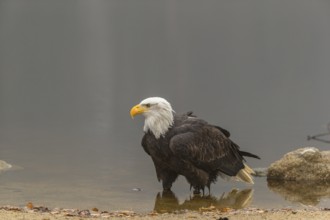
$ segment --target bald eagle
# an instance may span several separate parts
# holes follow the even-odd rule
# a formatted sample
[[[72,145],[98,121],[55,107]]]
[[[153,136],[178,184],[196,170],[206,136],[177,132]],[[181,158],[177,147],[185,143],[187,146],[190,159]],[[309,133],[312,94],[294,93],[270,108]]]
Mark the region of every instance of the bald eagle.
[[[141,114],[145,117],[144,130],[145,133],[142,140],[142,145],[145,151],[152,159],[155,166],[158,181],[162,181],[163,191],[171,190],[172,185],[179,175],[184,176],[194,190],[193,192],[197,194],[206,187],[210,190],[211,183],[215,183],[218,176],[229,176],[248,183],[253,184],[252,174],[254,173],[252,169],[246,165],[243,156],[252,157],[260,159],[258,156],[240,150],[239,146],[229,139],[230,133],[226,130],[218,126],[212,125],[197,117],[191,112],[183,114],[176,114],[173,110],[170,103],[163,98],[157,97],[152,97],[143,100],[132,108],[130,112],[131,117]]]

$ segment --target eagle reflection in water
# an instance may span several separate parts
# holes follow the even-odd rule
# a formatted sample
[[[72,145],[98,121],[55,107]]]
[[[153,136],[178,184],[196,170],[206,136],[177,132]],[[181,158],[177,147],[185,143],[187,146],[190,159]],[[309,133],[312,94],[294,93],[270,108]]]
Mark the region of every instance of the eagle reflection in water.
[[[251,203],[253,195],[253,189],[247,189],[241,190],[233,189],[231,192],[224,194],[218,198],[214,196],[210,195],[204,196],[198,194],[194,195],[190,198],[185,200],[184,202],[180,204],[178,199],[175,194],[171,191],[163,191],[162,193],[158,193],[156,197],[155,203],[154,210],[159,213],[171,212],[183,210],[198,210],[203,207],[205,208],[213,206],[216,209],[230,208],[235,209],[239,209],[247,207]]]

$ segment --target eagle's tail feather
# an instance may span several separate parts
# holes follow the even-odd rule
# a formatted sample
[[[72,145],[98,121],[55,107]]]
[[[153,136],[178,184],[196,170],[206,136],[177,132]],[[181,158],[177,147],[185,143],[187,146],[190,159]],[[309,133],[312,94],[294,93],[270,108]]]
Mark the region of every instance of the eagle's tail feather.
[[[253,177],[250,175],[255,173],[252,168],[251,168],[246,164],[244,164],[245,167],[238,172],[236,176],[239,180],[252,184],[254,184]]]
[[[247,152],[243,151],[239,151],[239,153],[243,156],[250,157],[258,159],[260,159],[260,157],[254,154]]]

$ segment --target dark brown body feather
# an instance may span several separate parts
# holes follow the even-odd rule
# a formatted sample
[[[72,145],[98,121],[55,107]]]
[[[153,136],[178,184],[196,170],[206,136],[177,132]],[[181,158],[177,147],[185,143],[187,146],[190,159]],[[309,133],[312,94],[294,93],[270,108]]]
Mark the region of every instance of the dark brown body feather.
[[[144,136],[142,140],[142,145],[144,149],[151,157],[155,165],[158,181],[162,180],[164,190],[169,190],[176,179],[179,175],[183,175],[197,193],[201,188],[203,191],[206,185],[209,189],[211,183],[216,181],[218,175],[221,173],[231,176],[235,176],[244,167],[243,160],[243,156],[248,156],[258,158],[259,157],[250,153],[240,151],[238,146],[229,139],[230,133],[226,130],[217,126],[210,125],[206,121],[199,119],[190,112],[186,114],[180,115],[175,115],[173,126],[168,130],[166,134],[158,139],[149,131]]]

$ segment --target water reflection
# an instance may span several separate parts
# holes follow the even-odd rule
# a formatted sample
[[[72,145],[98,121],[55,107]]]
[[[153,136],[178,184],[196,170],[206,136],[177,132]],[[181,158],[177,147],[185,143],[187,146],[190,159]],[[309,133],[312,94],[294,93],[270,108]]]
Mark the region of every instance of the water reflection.
[[[182,210],[198,210],[203,207],[208,207],[213,206],[217,209],[227,208],[240,209],[246,207],[251,203],[253,196],[253,189],[247,189],[241,190],[233,189],[231,192],[224,194],[219,198],[211,195],[205,196],[198,195],[194,195],[180,204],[180,203],[176,195],[171,191],[162,192],[157,194],[155,202],[154,211],[161,213],[168,212],[172,212]]]
[[[311,205],[315,206],[319,204],[320,200],[324,198],[330,198],[330,183],[303,182],[285,181],[272,180],[268,180],[268,188],[272,191],[282,196],[286,200],[296,203],[300,203],[306,205]]]

